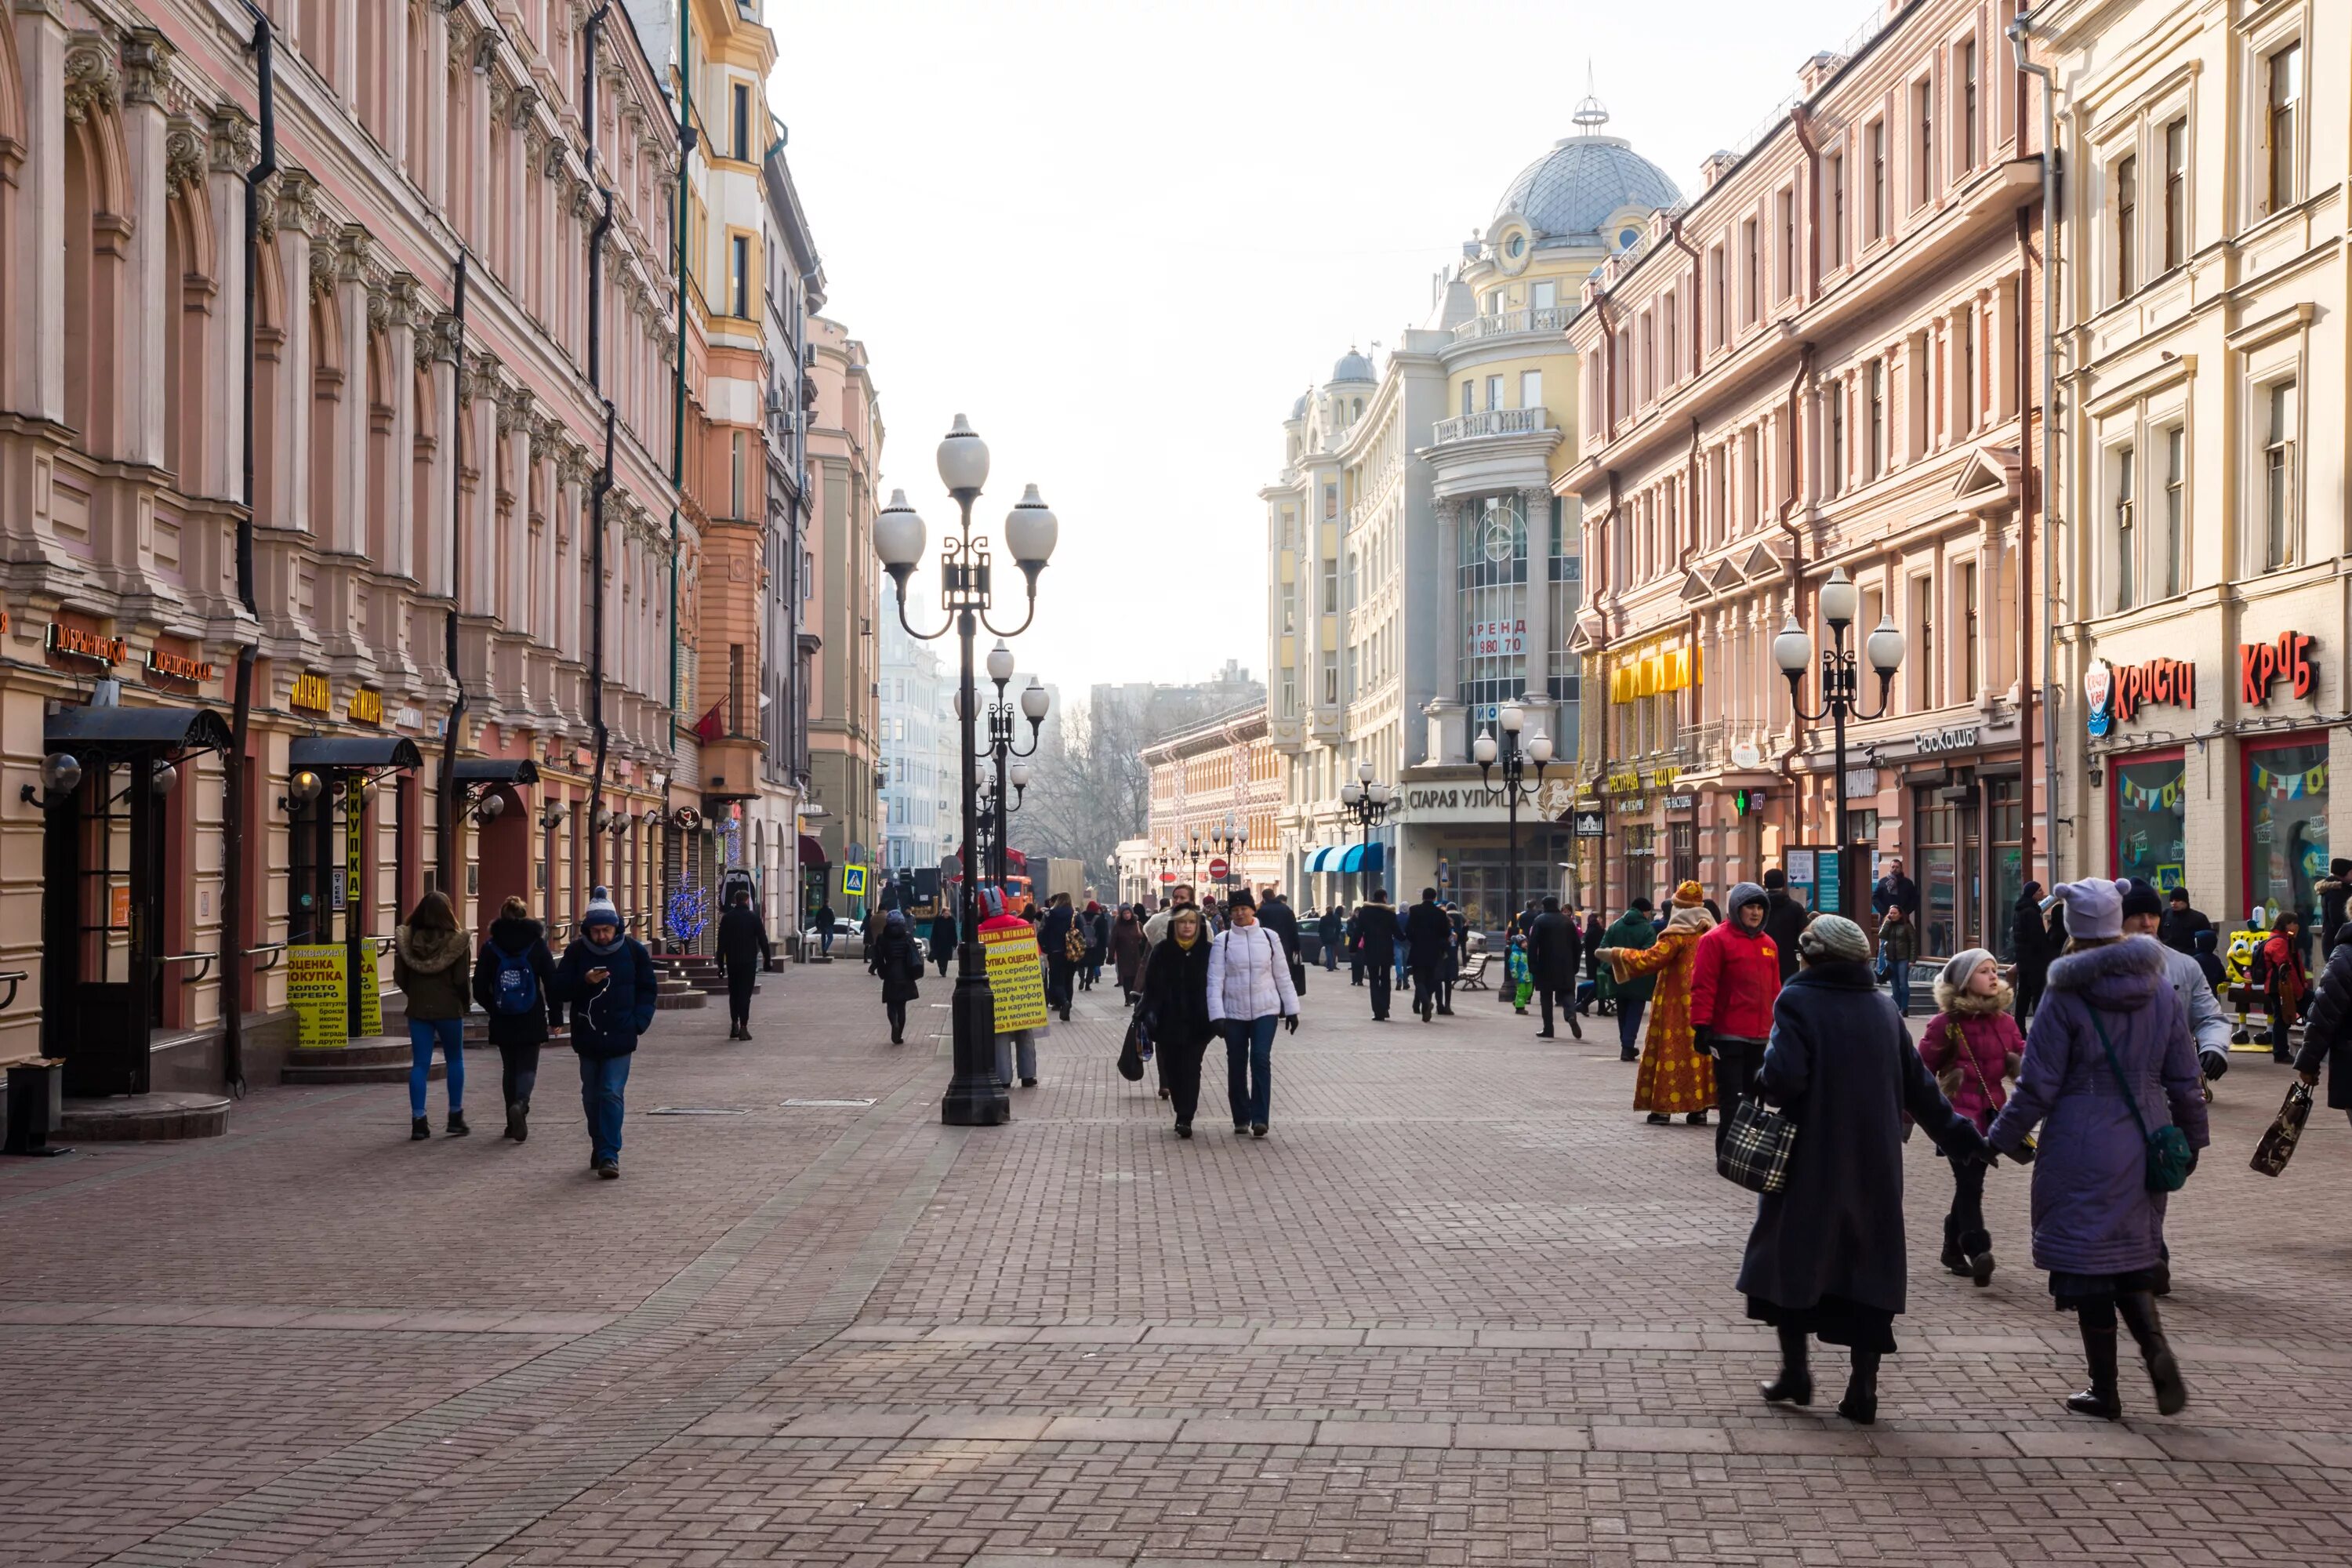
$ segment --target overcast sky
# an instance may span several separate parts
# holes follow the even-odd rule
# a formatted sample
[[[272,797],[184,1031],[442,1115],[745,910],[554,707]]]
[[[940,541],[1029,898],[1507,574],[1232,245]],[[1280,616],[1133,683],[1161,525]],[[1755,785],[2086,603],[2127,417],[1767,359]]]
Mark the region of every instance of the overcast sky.
[[[771,92],[827,275],[828,313],[866,344],[887,426],[883,489],[900,485],[939,535],[953,513],[933,468],[935,442],[961,410],[991,445],[994,471],[979,508],[992,535],[1031,479],[1061,517],[1061,540],[1019,661],[1076,695],[1095,680],[1196,679],[1232,657],[1264,678],[1264,486],[1277,474],[1283,415],[1349,346],[1389,342],[1429,311],[1432,278],[1487,220],[1513,175],[1565,134],[1591,69],[1619,134],[1692,194],[1702,157],[1745,137],[1790,93],[1801,61],[1843,43],[1885,0],[866,0],[834,5],[768,0],[782,50]]]

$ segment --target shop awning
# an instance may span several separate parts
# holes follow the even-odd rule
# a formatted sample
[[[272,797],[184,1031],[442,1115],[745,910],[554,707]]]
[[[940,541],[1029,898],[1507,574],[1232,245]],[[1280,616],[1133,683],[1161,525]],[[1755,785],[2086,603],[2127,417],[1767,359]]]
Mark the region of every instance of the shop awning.
[[[289,763],[292,768],[319,771],[349,770],[415,769],[422,766],[421,753],[413,740],[396,735],[320,736],[310,735],[295,737],[289,747]]]
[[[227,723],[210,709],[173,706],[73,706],[47,715],[45,721],[45,742],[50,749],[69,751],[79,754],[119,754],[142,751],[181,752],[226,749],[232,742]]]
[[[1375,873],[1382,870],[1384,846],[1378,842],[1348,847],[1336,869],[1344,874],[1363,873]]]
[[[534,784],[540,780],[536,763],[528,758],[512,759],[492,758],[461,758],[455,763],[454,779],[460,784],[479,783],[516,784]]]
[[[824,866],[829,863],[820,840],[814,836],[803,833],[799,837],[799,863],[804,866]]]

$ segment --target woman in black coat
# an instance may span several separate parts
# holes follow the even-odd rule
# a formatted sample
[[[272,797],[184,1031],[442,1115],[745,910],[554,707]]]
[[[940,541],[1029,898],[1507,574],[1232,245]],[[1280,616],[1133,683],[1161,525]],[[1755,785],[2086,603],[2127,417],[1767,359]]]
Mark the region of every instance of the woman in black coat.
[[[1200,911],[1187,905],[1178,910],[1169,922],[1167,939],[1152,949],[1145,970],[1139,1012],[1158,1058],[1162,1083],[1173,1106],[1177,1135],[1189,1140],[1199,1097],[1201,1068],[1204,1048],[1219,1033],[1210,1016],[1207,984],[1212,945]]]
[[[2045,989],[2049,965],[2057,952],[2042,910],[2042,888],[2037,880],[2026,882],[2013,910],[2012,948],[2015,965],[2013,1014],[2021,1026],[2029,1017]]]
[[[908,1004],[920,995],[918,983],[924,967],[924,958],[904,912],[894,909],[887,913],[868,961],[868,968],[883,980],[883,998],[894,1045],[903,1044]]]
[[[929,927],[929,954],[941,976],[945,975],[957,946],[957,920],[953,904],[949,895],[943,890]]]
[[[1903,1211],[1903,1117],[1906,1111],[1952,1159],[1989,1160],[1987,1146],[1972,1121],[1955,1113],[1925,1066],[1892,1000],[1877,989],[1870,969],[1868,940],[1850,919],[1823,914],[1801,937],[1801,971],[1780,994],[1759,1080],[1762,1099],[1783,1108],[1798,1128],[1783,1191],[1762,1194],[1738,1278],[1749,1317],[1774,1324],[1783,1357],[1780,1377],[1762,1390],[1767,1401],[1810,1405],[1813,1392],[1806,1352],[1808,1335],[1851,1348],[1852,1375],[1839,1412],[1860,1425],[1874,1421],[1879,1359],[1895,1350],[1892,1320],[1905,1310],[1907,1281]]]
[[[557,967],[541,922],[529,917],[527,903],[519,897],[507,898],[477,958],[472,983],[473,996],[488,1016],[488,1037],[501,1056],[503,1100],[507,1110],[506,1137],[520,1143],[527,1138],[527,1118],[537,1073],[541,1047],[550,1036],[549,989]]]

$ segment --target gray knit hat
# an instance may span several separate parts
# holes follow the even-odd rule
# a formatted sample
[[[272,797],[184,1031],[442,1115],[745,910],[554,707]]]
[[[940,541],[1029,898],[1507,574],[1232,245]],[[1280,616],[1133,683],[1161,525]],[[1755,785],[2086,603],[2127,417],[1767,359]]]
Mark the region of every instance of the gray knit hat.
[[[1870,954],[1869,941],[1860,926],[1847,918],[1832,914],[1819,914],[1805,927],[1798,939],[1801,954],[1816,962],[1866,962]]]
[[[1995,960],[1995,955],[1984,948],[1970,948],[1956,954],[1947,963],[1940,973],[1939,984],[1957,994],[1965,988],[1979,965],[1989,960]]]
[[[2101,878],[2091,878],[2076,882],[2057,884],[2052,891],[2064,905],[2069,935],[2077,939],[2116,938],[2121,935],[2122,900],[2116,881]]]

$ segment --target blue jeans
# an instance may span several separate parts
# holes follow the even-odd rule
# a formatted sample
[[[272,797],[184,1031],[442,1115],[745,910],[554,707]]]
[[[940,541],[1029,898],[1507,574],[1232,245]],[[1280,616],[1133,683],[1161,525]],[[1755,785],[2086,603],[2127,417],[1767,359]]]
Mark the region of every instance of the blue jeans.
[[[1225,1020],[1223,1024],[1228,1052],[1229,1100],[1234,1125],[1266,1124],[1270,1120],[1270,1083],[1271,1050],[1279,1019],[1271,1015],[1250,1020]]]
[[[1890,960],[1888,963],[1888,977],[1893,998],[1899,1011],[1907,1017],[1910,1011],[1911,996],[1911,964],[1906,961]]]
[[[1648,998],[1632,998],[1620,992],[1615,1000],[1622,1053],[1633,1055],[1637,1050],[1643,1017],[1648,1004]]]
[[[425,1117],[429,1071],[436,1041],[440,1046],[446,1061],[448,1106],[452,1113],[462,1113],[464,1080],[463,1026],[462,1017],[435,1020],[409,1019],[408,1026],[413,1053],[408,1092],[413,1120]]]
[[[625,1089],[633,1057],[626,1054],[609,1058],[578,1057],[583,1105],[591,1140],[593,1159],[616,1163],[621,1150]]]
[[[1321,948],[1322,965],[1328,973],[1336,972],[1337,963],[1337,943],[1332,942],[1325,942]]]
[[[819,940],[821,955],[828,956],[835,939],[835,934],[830,929],[820,932]]]

